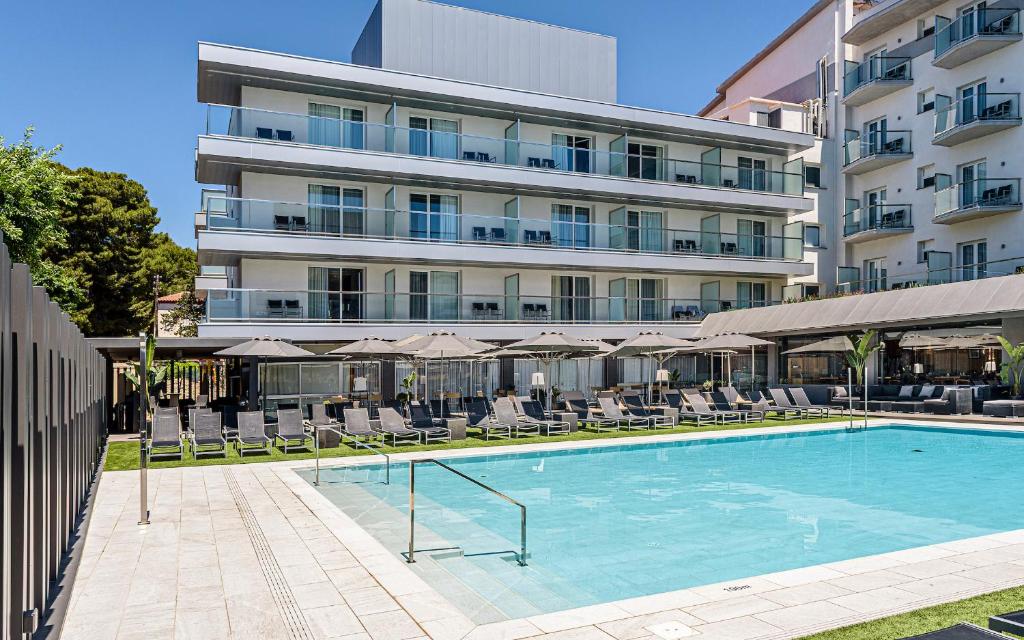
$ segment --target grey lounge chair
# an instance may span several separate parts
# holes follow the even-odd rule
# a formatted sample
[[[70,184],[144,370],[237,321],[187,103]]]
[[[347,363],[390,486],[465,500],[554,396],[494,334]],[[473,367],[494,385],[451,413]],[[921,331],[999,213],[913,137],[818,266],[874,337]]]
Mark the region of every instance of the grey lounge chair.
[[[196,416],[200,414],[209,414],[213,413],[212,409],[207,407],[197,407],[188,409],[188,430],[191,431],[196,420]]]
[[[670,416],[657,414],[647,408],[643,403],[641,396],[637,392],[627,393],[624,392],[619,394],[626,407],[628,414],[636,417],[648,419],[651,428],[670,428],[674,427],[673,421]]]
[[[601,417],[594,415],[582,392],[574,391],[567,391],[562,393],[561,397],[567,411],[574,412],[577,416],[578,422],[586,428],[588,424],[596,431],[609,430],[613,431],[618,430],[618,423],[615,419]]]
[[[489,413],[486,400],[482,398],[473,398],[466,405],[467,426],[479,428],[487,441],[492,433],[507,438],[511,438],[511,427],[493,421]]]
[[[356,439],[361,438],[372,440],[383,440],[383,435],[372,429],[367,409],[361,408],[355,409],[349,408],[344,410],[344,423],[342,430],[344,433]],[[393,408],[388,410],[394,413]]]
[[[714,419],[723,423],[730,422],[740,422],[745,420],[744,415],[740,412],[732,410],[724,411],[713,409],[710,406],[700,393],[684,393],[684,397],[694,413],[706,416],[710,416]]]
[[[683,401],[683,394],[677,389],[668,389],[663,392],[663,397],[669,406],[677,410],[680,422],[685,421],[696,423],[697,428],[703,425],[706,422],[714,424],[718,421],[714,415],[702,414],[692,411],[687,407]]]
[[[428,443],[435,441],[451,441],[451,432],[445,425],[444,419],[436,419],[432,417],[429,406],[424,403],[414,403],[409,404],[410,418],[409,424],[412,430],[423,432],[423,442]]]
[[[625,414],[621,410],[616,400],[613,397],[598,395],[598,402],[602,410],[603,414],[606,418],[615,420],[617,425],[629,430],[636,428],[647,429],[651,426],[648,419]]]
[[[823,411],[819,408],[811,408],[796,406],[789,398],[785,389],[779,388],[769,388],[769,394],[771,395],[776,407],[784,409],[788,411],[794,411],[798,412],[798,417],[811,416],[823,416]]]
[[[220,416],[216,414],[197,414],[196,423],[191,432],[191,443],[193,456],[197,458],[202,454],[219,453],[227,457],[226,443],[221,426]]]
[[[988,627],[993,631],[1009,633],[1024,637],[1024,610],[989,617]]]
[[[300,409],[279,409],[277,413],[278,423],[278,431],[275,437],[281,444],[284,453],[289,453],[291,449],[297,448],[309,450],[312,438],[305,428],[301,411]]]
[[[817,410],[826,417],[828,418],[833,407],[825,405],[816,405],[811,402],[804,389],[800,387],[791,387],[789,390],[797,407],[808,410]]]
[[[158,413],[154,415],[152,439],[149,444],[151,457],[177,457],[180,461],[183,456],[183,447],[178,417],[174,414],[162,414]]]
[[[958,624],[938,630],[918,635],[904,637],[900,640],[1011,640],[1006,636],[969,623],[963,622]]]
[[[776,417],[781,417],[786,420],[791,414],[798,418],[803,417],[804,413],[802,409],[795,407],[781,407],[770,404],[768,399],[760,392],[754,391],[750,393],[753,408],[760,410],[767,416],[769,412],[774,413]]]
[[[539,435],[540,431],[540,427],[535,424],[530,424],[523,422],[517,414],[513,403],[511,399],[507,398],[498,398],[494,401],[493,406],[495,417],[495,422],[500,425],[509,427],[510,433],[514,433],[516,437],[523,434],[532,435]]]
[[[238,432],[234,439],[235,447],[240,457],[244,457],[246,451],[260,450],[266,453],[271,453],[272,439],[266,435],[263,411],[249,411],[237,413],[238,427]]]
[[[711,405],[713,409],[720,411],[734,411],[740,413],[744,422],[764,422],[764,411],[753,407],[748,408],[733,404],[722,391],[716,391],[710,393],[712,400]]]
[[[337,421],[327,415],[327,409],[325,404],[321,402],[315,402],[310,405],[310,410],[311,418],[307,422],[308,425],[321,427],[330,426],[337,426]]]
[[[380,423],[380,427],[384,440],[390,435],[392,442],[392,446],[397,446],[399,441],[413,441],[417,444],[423,442],[424,431],[410,429],[406,424],[404,419],[393,409],[386,407],[381,407],[378,412]]]
[[[570,423],[565,421],[549,419],[545,417],[544,411],[539,401],[531,400],[523,403],[523,407],[525,415],[520,418],[523,422],[530,424],[536,424],[546,435],[557,434],[568,434],[570,431]]]

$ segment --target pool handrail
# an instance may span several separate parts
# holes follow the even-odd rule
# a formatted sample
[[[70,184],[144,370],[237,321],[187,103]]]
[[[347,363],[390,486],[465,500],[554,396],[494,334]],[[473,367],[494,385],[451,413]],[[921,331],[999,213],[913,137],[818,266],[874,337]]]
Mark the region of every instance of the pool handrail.
[[[517,563],[521,566],[527,566],[526,559],[527,554],[526,541],[526,506],[505,494],[433,458],[411,460],[409,466],[409,545],[406,563],[415,563],[414,555],[415,551],[414,539],[415,531],[415,469],[417,464],[425,464],[432,463],[482,488],[516,506],[520,508],[520,551],[517,555]]]
[[[319,439],[318,434],[319,430],[327,430],[338,434],[340,439],[347,444],[352,444],[366,449],[377,455],[382,455],[385,459],[385,469],[386,473],[385,484],[390,485],[390,456],[386,453],[368,443],[363,442],[352,436],[336,426],[331,426],[340,424],[335,422],[328,424],[311,424],[310,426],[314,432],[315,466],[315,475],[314,486],[319,486],[320,482],[320,470]],[[347,443],[346,439],[352,441]]]

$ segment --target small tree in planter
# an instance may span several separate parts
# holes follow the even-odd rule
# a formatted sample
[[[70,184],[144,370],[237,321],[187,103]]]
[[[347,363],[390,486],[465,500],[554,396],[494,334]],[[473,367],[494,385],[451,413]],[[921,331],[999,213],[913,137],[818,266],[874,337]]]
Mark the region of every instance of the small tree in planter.
[[[867,424],[867,413],[868,387],[865,380],[865,368],[870,357],[882,346],[880,342],[873,345],[877,332],[870,329],[855,339],[851,338],[854,350],[846,352],[846,358],[849,365],[856,373],[857,383],[863,386],[864,412],[865,428]]]
[[[1001,370],[1001,376],[1005,382],[1012,385],[1012,393],[1015,398],[1021,397],[1021,383],[1024,376],[1024,342],[1020,343],[1015,346],[1002,336],[996,336],[1007,355],[1009,361],[1003,363]]]

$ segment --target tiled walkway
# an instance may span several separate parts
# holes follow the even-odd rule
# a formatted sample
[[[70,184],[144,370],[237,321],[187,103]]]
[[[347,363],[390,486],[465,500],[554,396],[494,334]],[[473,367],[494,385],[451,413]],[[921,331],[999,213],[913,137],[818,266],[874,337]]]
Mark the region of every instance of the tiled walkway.
[[[138,526],[138,472],[111,472],[103,476],[63,636],[64,640],[94,640],[183,638],[405,640],[416,638],[494,640],[538,637],[553,640],[618,640],[694,638],[701,640],[781,639],[1024,583],[1024,530],[767,575],[727,584],[712,585],[477,627],[433,590],[425,582],[295,474],[289,462],[158,470],[150,472],[151,525]]]

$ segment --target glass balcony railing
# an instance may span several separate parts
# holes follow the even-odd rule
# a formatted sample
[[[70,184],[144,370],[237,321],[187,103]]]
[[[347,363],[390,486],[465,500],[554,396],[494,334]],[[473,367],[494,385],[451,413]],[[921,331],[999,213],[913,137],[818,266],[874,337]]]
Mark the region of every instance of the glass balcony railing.
[[[478,295],[418,293],[357,292],[300,290],[214,289],[208,291],[205,322],[364,323],[543,323],[568,324],[617,323],[666,323],[698,321],[708,313],[733,309],[759,307],[778,303],[755,299],[741,300],[715,300],[652,298]]]
[[[937,109],[935,113],[935,137],[959,127],[978,122],[1012,120],[1020,118],[1020,93],[983,93],[971,98],[962,99],[952,103],[947,107]]]
[[[869,205],[852,211],[844,215],[844,236],[849,236],[869,230],[891,230],[912,229],[911,216],[911,206],[907,204],[884,204],[880,205]]]
[[[1021,205],[1020,194],[1020,178],[986,178],[958,183],[935,193],[934,215],[938,216],[956,211],[977,208],[987,208],[1010,207]]]
[[[844,95],[848,96],[858,88],[877,81],[890,81],[911,80],[911,57],[893,57],[883,56],[881,57],[873,57],[853,68],[844,75]]]
[[[803,238],[672,229],[648,226],[612,225],[539,218],[513,217],[432,211],[412,211],[377,209],[337,205],[319,205],[247,199],[223,198],[211,199],[207,212],[207,228],[212,231],[247,231],[297,235],[333,236],[389,240],[409,240],[446,243],[468,243],[584,251],[616,251],[645,254],[702,255],[781,260],[801,260],[803,255]]]
[[[1008,35],[1020,33],[1019,18],[1019,9],[1013,8],[980,8],[968,12],[951,21],[935,33],[935,42],[934,57],[938,58],[955,46],[972,38],[993,35]]]
[[[906,130],[883,130],[850,139],[844,145],[845,156],[844,165],[849,165],[861,159],[875,156],[911,154],[911,132]]]
[[[1018,257],[996,260],[984,260],[970,264],[954,264],[951,255],[949,262],[941,268],[926,268],[895,274],[883,269],[873,278],[862,278],[837,283],[837,291],[844,293],[867,293],[879,291],[905,289],[931,285],[984,279],[1024,273],[1024,258]]]
[[[798,173],[703,163],[698,160],[682,160],[521,141],[358,121],[354,121],[218,105],[208,105],[206,134],[379,152],[490,164],[496,164],[579,173],[803,196],[804,176]]]

